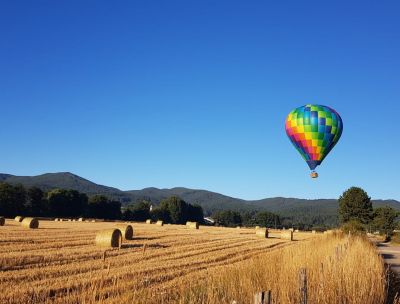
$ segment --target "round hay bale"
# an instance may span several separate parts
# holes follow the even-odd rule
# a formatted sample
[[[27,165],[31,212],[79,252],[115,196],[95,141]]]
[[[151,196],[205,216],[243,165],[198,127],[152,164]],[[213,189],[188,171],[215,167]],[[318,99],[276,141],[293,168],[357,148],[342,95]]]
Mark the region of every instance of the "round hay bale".
[[[158,220],[156,223],[156,225],[161,226],[165,225],[164,224],[163,221]]]
[[[126,240],[132,240],[133,238],[134,233],[133,232],[133,227],[130,225],[117,225],[116,227],[118,228],[121,233],[123,238]]]
[[[299,229],[297,229],[293,232],[299,232]]]
[[[24,218],[25,217],[20,216],[16,216],[14,220],[17,222],[22,222]]]
[[[147,219],[146,222],[146,224],[151,224],[151,219]]]
[[[106,229],[108,230],[104,230],[97,232],[95,240],[96,245],[98,246],[105,247],[120,248],[122,243],[122,235],[120,230],[118,229]]]
[[[316,234],[316,230],[312,230],[312,234]]]
[[[255,229],[260,229],[260,226],[255,226]]]
[[[260,229],[256,229],[256,236],[264,238],[268,238],[268,229],[264,228],[258,228]]]
[[[83,222],[84,219],[83,218],[79,218],[78,220],[79,222]]]
[[[292,241],[293,239],[293,231],[289,230],[285,230],[287,231],[282,231],[281,233],[281,237],[279,238]]]
[[[5,218],[4,217],[0,217],[0,226],[4,226],[5,224]]]
[[[91,220],[92,223],[93,221],[93,223],[97,221],[93,220]]]
[[[189,226],[193,223],[191,221],[187,221],[186,224],[186,226]]]
[[[21,226],[27,228],[31,229],[35,229],[39,227],[39,221],[35,218],[24,218],[22,222],[21,221]]]
[[[189,226],[187,226],[191,229],[199,229],[199,225],[198,222],[190,222]]]

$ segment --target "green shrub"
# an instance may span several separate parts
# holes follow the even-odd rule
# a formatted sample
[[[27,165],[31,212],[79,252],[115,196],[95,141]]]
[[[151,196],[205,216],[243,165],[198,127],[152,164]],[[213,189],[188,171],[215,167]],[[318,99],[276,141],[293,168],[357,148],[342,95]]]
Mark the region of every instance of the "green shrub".
[[[352,234],[360,234],[365,232],[365,228],[363,224],[356,220],[350,220],[342,225],[341,229],[344,233],[348,234],[349,232]]]

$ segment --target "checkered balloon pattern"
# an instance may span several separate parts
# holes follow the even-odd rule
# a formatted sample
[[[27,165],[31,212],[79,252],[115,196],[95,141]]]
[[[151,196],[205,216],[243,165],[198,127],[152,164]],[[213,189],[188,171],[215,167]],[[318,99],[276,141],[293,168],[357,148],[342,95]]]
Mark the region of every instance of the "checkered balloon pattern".
[[[324,159],[340,139],[343,128],[343,123],[339,114],[334,110],[326,106],[309,104],[295,109],[287,116],[285,127],[286,132],[292,143],[302,156],[309,166],[311,170],[314,170],[317,166],[321,164]]]

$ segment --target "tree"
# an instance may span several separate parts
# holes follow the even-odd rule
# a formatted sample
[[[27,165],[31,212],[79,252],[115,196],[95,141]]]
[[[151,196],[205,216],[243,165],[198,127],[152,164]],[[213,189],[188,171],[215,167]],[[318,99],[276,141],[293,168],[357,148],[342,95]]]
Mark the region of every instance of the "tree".
[[[29,213],[33,216],[43,216],[47,214],[48,210],[47,201],[45,200],[44,193],[40,188],[36,187],[32,187],[28,189],[27,194],[28,199],[27,201],[26,208]]]
[[[170,222],[174,224],[182,224],[186,223],[187,219],[188,204],[184,201],[178,197],[174,196],[172,196],[160,202],[160,208],[166,210],[168,213]]]
[[[395,221],[398,215],[398,212],[394,209],[390,207],[386,206],[384,207],[380,207],[374,210],[372,225],[373,229],[378,230],[382,233],[384,233],[387,237],[391,236],[396,226],[396,222]]]
[[[188,204],[188,209],[187,220],[190,221],[201,223],[204,223],[204,215],[203,210],[201,206],[197,204],[191,205],[192,204]]]
[[[226,210],[222,211],[219,211],[215,213],[213,217],[217,225],[232,227],[239,226],[242,224],[242,220],[241,215],[239,212],[230,210]]]
[[[26,190],[22,185],[18,185],[14,186],[10,184],[6,183],[0,183],[0,214],[6,216],[13,217],[19,214],[24,214],[25,212],[26,194]]]
[[[49,207],[51,215],[55,216],[66,217],[75,217],[82,216],[85,212],[87,208],[88,203],[88,199],[87,195],[74,190],[59,189],[55,189],[48,193],[47,198],[49,203]]]
[[[129,205],[125,211],[123,215],[123,218],[127,220],[140,221],[144,221],[150,218],[150,203],[146,201],[143,200],[133,205]]]
[[[204,221],[203,214],[203,210],[201,206],[197,205],[192,205],[187,203],[183,200],[176,196],[172,196],[168,198],[161,201],[160,206],[152,209],[151,216],[152,220],[162,220],[169,223],[178,224],[184,224],[188,221],[195,221],[201,223]]]
[[[266,212],[258,212],[256,215],[255,220],[255,224],[265,227],[276,227],[280,226],[280,220],[279,216],[273,213],[265,211]]]
[[[88,206],[86,214],[89,217],[107,219],[119,219],[121,216],[121,202],[114,201],[103,195],[94,195],[89,199]]]
[[[356,187],[351,187],[342,194],[339,199],[339,216],[341,223],[345,223],[351,220],[356,220],[363,224],[367,224],[371,221],[373,208],[371,200],[367,193],[363,189]]]
[[[150,216],[153,221],[161,220],[165,222],[170,222],[170,219],[168,210],[164,208],[159,207],[154,207],[150,213]]]

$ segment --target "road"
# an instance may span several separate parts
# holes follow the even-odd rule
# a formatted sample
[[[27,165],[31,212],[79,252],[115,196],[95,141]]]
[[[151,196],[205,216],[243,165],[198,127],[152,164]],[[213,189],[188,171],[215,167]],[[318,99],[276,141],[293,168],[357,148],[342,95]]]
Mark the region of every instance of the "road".
[[[400,273],[400,246],[391,245],[390,243],[380,243],[376,245],[379,252],[382,256],[387,264],[389,264],[391,269],[396,273]]]

